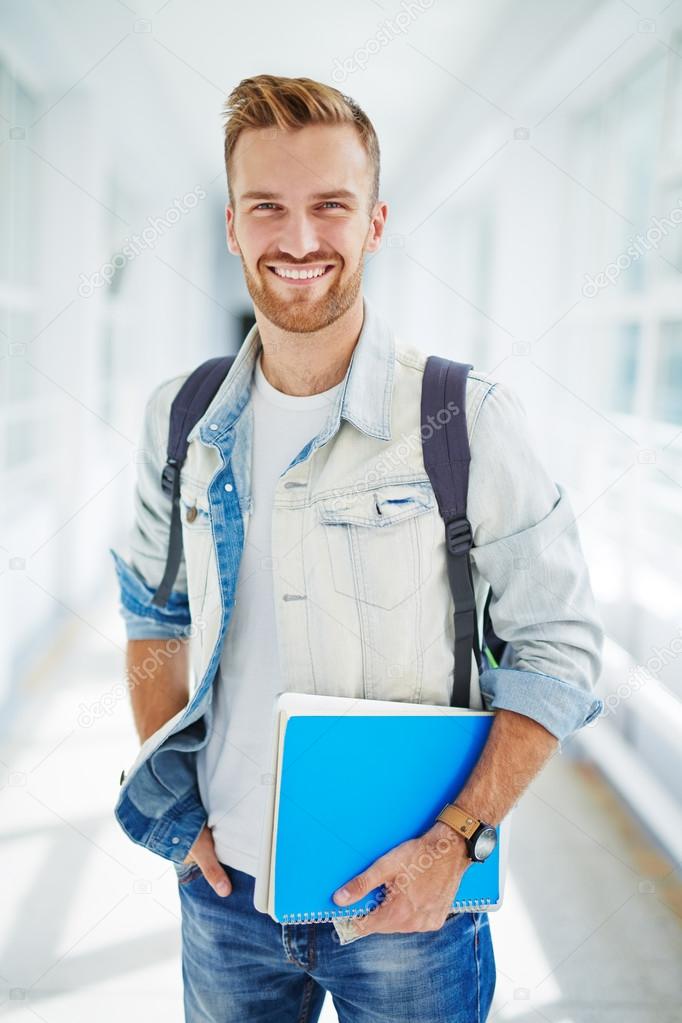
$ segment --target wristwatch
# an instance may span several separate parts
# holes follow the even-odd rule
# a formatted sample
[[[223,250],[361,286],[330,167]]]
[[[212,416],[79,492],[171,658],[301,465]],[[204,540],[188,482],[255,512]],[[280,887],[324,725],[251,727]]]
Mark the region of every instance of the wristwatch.
[[[495,849],[497,842],[497,832],[494,826],[486,822],[476,819],[454,803],[446,803],[438,815],[436,819],[444,822],[464,838],[469,857],[476,862],[483,862]]]

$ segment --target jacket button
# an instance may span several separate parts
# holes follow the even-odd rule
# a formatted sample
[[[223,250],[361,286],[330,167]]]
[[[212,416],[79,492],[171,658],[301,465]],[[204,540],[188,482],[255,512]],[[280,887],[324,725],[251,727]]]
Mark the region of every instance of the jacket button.
[[[125,769],[123,769],[120,776],[119,784],[122,785],[124,781],[125,775]]]
[[[192,506],[187,510],[186,517],[186,521],[191,522],[195,520],[197,516],[197,506]]]

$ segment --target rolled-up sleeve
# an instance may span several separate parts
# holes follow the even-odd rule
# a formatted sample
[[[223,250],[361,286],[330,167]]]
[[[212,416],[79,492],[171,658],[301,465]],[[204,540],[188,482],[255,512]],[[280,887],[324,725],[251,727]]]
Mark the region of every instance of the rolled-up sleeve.
[[[514,391],[506,384],[496,383],[486,393],[472,430],[468,514],[473,534],[472,563],[491,589],[490,616],[496,635],[514,645],[513,666],[485,669],[480,676],[481,693],[487,709],[508,709],[535,719],[561,742],[600,714],[604,703],[593,694],[600,671],[604,629],[596,608],[573,511],[565,488],[551,480],[535,449],[522,403]]]
[[[175,378],[156,387],[146,404],[140,442],[136,458],[137,471],[134,498],[134,520],[129,536],[130,559],[126,561],[115,549],[110,549],[114,562],[120,593],[119,609],[125,624],[128,639],[163,639],[189,636],[191,624],[184,557],[183,555],[173,589],[165,607],[157,607],[151,602],[164,573],[170,531],[171,501],[161,488],[161,475],[165,461],[165,430],[167,430],[170,401],[183,378]]]

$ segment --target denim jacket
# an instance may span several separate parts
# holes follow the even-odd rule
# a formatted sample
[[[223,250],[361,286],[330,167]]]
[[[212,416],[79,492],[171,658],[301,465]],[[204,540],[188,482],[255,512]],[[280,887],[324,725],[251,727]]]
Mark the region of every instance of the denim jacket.
[[[305,445],[277,481],[272,518],[272,560],[278,646],[285,688],[296,691],[448,705],[453,684],[454,608],[448,583],[444,527],[421,454],[420,395],[426,354],[402,342],[365,297],[363,326],[335,404],[322,431]],[[129,561],[113,550],[128,638],[190,638],[192,682],[189,703],[145,741],[124,777],[115,809],[116,818],[132,840],[180,864],[207,820],[197,783],[196,753],[209,739],[212,717],[212,690],[232,612],[240,560],[249,524],[252,423],[250,391],[261,340],[254,324],[205,415],[193,429],[180,481],[184,554],[168,607],[156,608],[150,601],[163,573],[169,533],[170,501],[161,489],[170,404],[187,374],[160,383],[147,402],[138,468]],[[604,704],[592,694],[600,668],[603,636],[569,499],[563,487],[552,482],[534,450],[522,404],[510,386],[470,372],[465,411],[471,450],[468,514],[475,542],[470,557],[481,630],[484,601],[491,588],[490,615],[497,634],[514,645],[515,665],[482,671],[471,657],[470,708],[511,710],[536,720],[561,741],[599,715]]]

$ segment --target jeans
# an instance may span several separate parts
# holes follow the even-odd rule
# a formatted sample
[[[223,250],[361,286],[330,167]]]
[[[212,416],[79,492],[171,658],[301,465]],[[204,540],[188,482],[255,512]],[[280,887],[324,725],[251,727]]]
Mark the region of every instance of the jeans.
[[[254,876],[224,864],[232,883],[232,894],[222,898],[215,893],[195,864],[175,864],[182,912],[182,969],[186,1023],[307,1023],[318,1020],[326,992],[330,992],[340,1023],[480,1023],[488,1017],[496,980],[496,968],[487,913],[453,912],[438,931],[411,933],[370,934],[342,946],[332,923],[281,924],[253,907]]]

